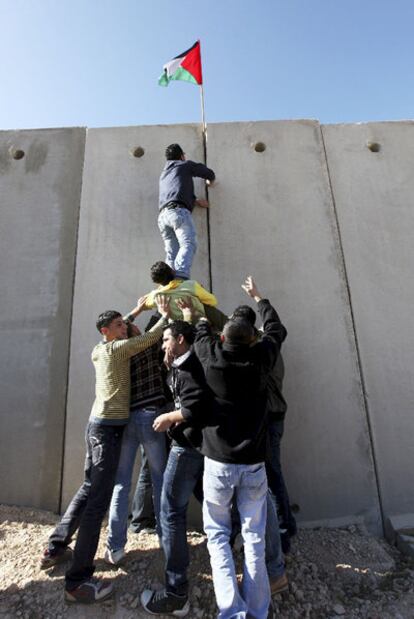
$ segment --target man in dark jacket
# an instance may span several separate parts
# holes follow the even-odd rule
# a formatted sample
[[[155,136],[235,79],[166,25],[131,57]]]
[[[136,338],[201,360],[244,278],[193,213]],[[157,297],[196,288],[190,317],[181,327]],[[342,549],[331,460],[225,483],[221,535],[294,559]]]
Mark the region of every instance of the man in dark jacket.
[[[231,320],[225,325],[222,342],[218,342],[212,335],[207,321],[198,322],[194,349],[204,368],[207,384],[213,395],[213,403],[207,426],[203,430],[203,452],[205,456],[203,517],[205,531],[207,535],[217,604],[222,615],[267,619],[270,602],[270,590],[265,561],[265,541],[267,486],[265,465],[267,429],[267,386],[269,373],[273,367],[287,333],[269,300],[262,299],[252,278],[248,277],[243,288],[257,303],[264,326],[264,336],[253,347],[254,331],[249,322],[239,319]],[[234,497],[240,514],[244,551],[244,574],[240,592],[238,587],[230,545],[231,525],[231,507]]]
[[[175,272],[177,277],[183,279],[190,279],[191,268],[197,245],[195,228],[191,213],[195,206],[208,207],[208,202],[203,199],[195,199],[193,177],[205,178],[210,183],[215,180],[215,173],[202,163],[197,163],[186,159],[183,150],[179,144],[171,144],[166,149],[165,154],[167,162],[161,174],[159,184],[159,207],[158,226],[164,242],[167,263]]]
[[[187,570],[189,563],[189,557],[186,533],[186,517],[189,500],[197,484],[202,479],[204,458],[198,450],[202,440],[201,426],[204,422],[208,404],[208,396],[203,369],[198,359],[191,349],[194,338],[194,328],[187,322],[178,320],[169,324],[163,335],[163,349],[171,363],[171,367],[167,380],[175,402],[175,411],[158,416],[154,422],[154,429],[159,432],[169,430],[172,438],[172,445],[165,471],[161,499],[161,519],[162,541],[166,562],[165,574],[166,588],[160,591],[145,590],[141,596],[142,605],[149,613],[162,615],[171,613],[183,618],[189,611]]]
[[[267,401],[268,413],[268,445],[266,457],[266,469],[269,488],[276,499],[277,507],[280,523],[281,540],[283,552],[287,554],[290,549],[290,537],[294,536],[297,530],[296,522],[290,506],[290,501],[281,466],[280,448],[284,430],[284,421],[287,409],[287,404],[283,396],[283,381],[285,372],[282,354],[279,354],[273,369],[269,375],[268,384],[268,397]],[[250,306],[240,305],[233,313],[232,318],[244,318],[255,328],[256,314]],[[261,338],[261,332],[255,329],[257,338]]]

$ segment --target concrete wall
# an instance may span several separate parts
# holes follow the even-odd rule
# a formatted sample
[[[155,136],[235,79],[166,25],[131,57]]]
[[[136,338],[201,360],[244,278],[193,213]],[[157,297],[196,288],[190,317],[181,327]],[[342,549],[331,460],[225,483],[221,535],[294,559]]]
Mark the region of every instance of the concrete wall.
[[[292,501],[299,506],[299,519],[319,523],[326,521],[347,522],[359,514],[371,528],[378,530],[380,515],[356,355],[354,337],[333,208],[319,123],[310,121],[214,125],[209,130],[209,162],[219,175],[219,184],[210,191],[211,200],[212,276],[214,289],[226,312],[248,299],[239,288],[245,274],[253,274],[263,294],[272,300],[289,332],[284,354],[286,365],[286,395],[289,406],[283,450],[283,459]],[[257,153],[251,146],[262,141],[267,149]]]
[[[409,122],[327,126],[323,130],[349,282],[366,392],[369,417],[371,422],[383,509],[387,515],[414,512],[413,474],[414,452],[414,383],[413,379],[414,349],[413,307],[414,303],[414,179],[413,172],[414,150],[414,124]],[[379,152],[370,152],[366,143],[378,143],[380,148]]]
[[[1,224],[0,231],[1,293],[0,298],[1,370],[0,374],[1,410],[0,450],[2,463],[0,470],[1,502],[28,505],[55,510],[59,509],[70,328],[76,243],[85,136],[85,129],[54,129],[35,131],[0,132],[0,168]],[[17,148],[25,153],[21,159],[13,159],[12,154]]]
[[[299,506],[298,519],[305,524],[339,524],[362,519],[373,531],[380,531],[380,502],[386,514],[414,511],[409,472],[413,457],[413,391],[411,373],[414,337],[408,317],[413,300],[411,210],[413,184],[411,122],[322,127],[315,121],[210,124],[208,134],[208,163],[217,171],[218,185],[210,190],[211,255],[208,251],[205,211],[195,212],[200,242],[193,276],[207,286],[211,275],[214,289],[225,312],[247,300],[239,287],[246,273],[254,274],[262,291],[275,303],[289,331],[284,351],[286,366],[286,395],[289,405],[283,449],[283,460],[292,501]],[[158,183],[165,145],[178,140],[192,159],[204,159],[199,126],[183,125],[88,130],[76,129],[0,133],[1,230],[2,286],[1,304],[2,358],[1,447],[4,466],[0,472],[1,501],[58,509],[60,492],[64,508],[81,481],[84,456],[83,434],[93,398],[94,379],[90,351],[99,338],[94,325],[97,314],[106,309],[130,310],[139,295],[150,289],[149,266],[164,254],[156,223]],[[15,161],[8,151],[13,145],[27,152],[24,158]],[[381,143],[381,150],[375,154],[366,148],[366,141]],[[77,229],[78,235],[75,284],[72,296]],[[253,149],[257,142],[264,142],[264,152]],[[133,155],[138,146],[145,150],[141,158]],[[73,322],[69,328],[73,296]],[[68,384],[65,424],[65,399]]]

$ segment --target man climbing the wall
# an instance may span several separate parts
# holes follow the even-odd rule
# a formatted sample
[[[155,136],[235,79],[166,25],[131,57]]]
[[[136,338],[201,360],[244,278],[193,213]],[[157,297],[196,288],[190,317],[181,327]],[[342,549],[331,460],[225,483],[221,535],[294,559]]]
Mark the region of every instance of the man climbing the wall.
[[[178,278],[185,279],[190,279],[190,272],[197,246],[195,226],[192,217],[193,206],[209,207],[208,201],[203,199],[195,199],[193,177],[204,178],[209,184],[215,180],[215,173],[202,163],[196,163],[185,158],[185,154],[179,144],[171,144],[166,149],[165,154],[167,161],[160,177],[159,186],[159,209],[158,226],[164,242],[167,264],[173,268]]]

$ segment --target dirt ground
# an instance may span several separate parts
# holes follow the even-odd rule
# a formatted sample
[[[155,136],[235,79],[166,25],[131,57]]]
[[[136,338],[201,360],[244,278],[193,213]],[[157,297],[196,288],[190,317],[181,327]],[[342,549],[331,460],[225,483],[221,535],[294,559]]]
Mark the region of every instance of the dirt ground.
[[[372,619],[414,619],[414,563],[381,540],[372,537],[359,527],[341,529],[300,530],[287,561],[287,572],[290,584],[289,592],[273,597],[277,616],[284,619],[306,618],[315,619],[355,618]],[[97,556],[97,575],[115,580],[116,591],[113,599],[95,606],[68,605],[63,598],[63,577],[66,566],[60,566],[47,572],[39,570],[39,560],[57,516],[48,512],[0,505],[0,617],[30,619],[85,619],[98,617],[104,619],[137,619],[150,617],[140,606],[139,596],[144,588],[162,588],[163,560],[155,535],[139,536],[130,533],[127,549],[128,554],[121,567],[114,569],[103,562],[106,533],[103,529]],[[189,532],[189,542],[191,547],[190,588],[191,608],[188,619],[215,619],[216,609],[205,536],[197,532]],[[239,555],[237,559],[239,567],[243,556]]]

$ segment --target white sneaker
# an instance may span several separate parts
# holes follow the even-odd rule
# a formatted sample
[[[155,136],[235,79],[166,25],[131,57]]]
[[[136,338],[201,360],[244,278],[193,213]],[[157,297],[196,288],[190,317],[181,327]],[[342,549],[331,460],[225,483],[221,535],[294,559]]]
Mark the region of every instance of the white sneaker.
[[[105,562],[111,565],[117,565],[121,563],[125,556],[125,552],[124,549],[122,549],[115,551],[110,550],[112,549],[107,548],[105,552],[104,558]]]

